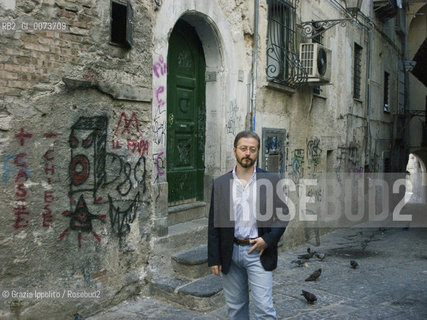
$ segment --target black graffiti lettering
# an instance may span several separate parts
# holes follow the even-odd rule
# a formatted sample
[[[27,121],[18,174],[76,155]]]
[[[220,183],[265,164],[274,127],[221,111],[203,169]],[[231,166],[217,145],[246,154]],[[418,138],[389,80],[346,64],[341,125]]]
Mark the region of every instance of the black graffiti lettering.
[[[125,178],[124,179],[116,188],[120,195],[125,196],[129,193],[132,187],[131,176],[131,166],[129,163],[125,163],[124,166],[124,174]]]
[[[146,159],[143,155],[142,157],[140,157],[134,168],[134,176],[135,180],[140,186],[140,188],[142,183],[142,192],[145,193],[146,189]]]

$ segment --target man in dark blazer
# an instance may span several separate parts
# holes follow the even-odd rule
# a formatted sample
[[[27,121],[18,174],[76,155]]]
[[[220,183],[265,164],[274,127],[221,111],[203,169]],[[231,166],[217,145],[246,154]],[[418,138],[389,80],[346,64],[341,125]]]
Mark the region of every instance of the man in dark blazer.
[[[257,134],[251,131],[241,131],[235,138],[233,151],[236,158],[236,165],[234,169],[214,181],[209,217],[208,240],[208,263],[212,273],[218,276],[222,276],[224,293],[230,319],[249,319],[249,285],[251,289],[251,295],[254,302],[254,314],[256,319],[277,319],[272,298],[272,272],[277,266],[278,253],[277,245],[287,225],[288,209],[284,201],[284,195],[277,175],[261,169],[255,166],[260,146],[260,140]]]

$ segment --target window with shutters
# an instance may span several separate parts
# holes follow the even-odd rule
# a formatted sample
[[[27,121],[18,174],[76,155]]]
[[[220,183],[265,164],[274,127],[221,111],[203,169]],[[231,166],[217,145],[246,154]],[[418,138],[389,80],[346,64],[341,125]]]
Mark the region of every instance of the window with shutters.
[[[133,10],[130,2],[123,3],[118,1],[113,0],[111,3],[111,31],[110,35],[111,39],[110,43],[119,46],[129,48],[132,46],[132,33],[133,21],[132,23]]]

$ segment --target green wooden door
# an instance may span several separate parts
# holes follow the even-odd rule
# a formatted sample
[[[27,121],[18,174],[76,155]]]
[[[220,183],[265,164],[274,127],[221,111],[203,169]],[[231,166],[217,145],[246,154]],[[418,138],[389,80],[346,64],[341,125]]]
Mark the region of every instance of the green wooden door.
[[[170,37],[167,64],[168,71],[167,84],[167,165],[168,199],[170,204],[178,203],[190,200],[203,200],[204,157],[205,137],[205,61],[201,43],[193,27],[184,22],[178,22],[174,28]]]

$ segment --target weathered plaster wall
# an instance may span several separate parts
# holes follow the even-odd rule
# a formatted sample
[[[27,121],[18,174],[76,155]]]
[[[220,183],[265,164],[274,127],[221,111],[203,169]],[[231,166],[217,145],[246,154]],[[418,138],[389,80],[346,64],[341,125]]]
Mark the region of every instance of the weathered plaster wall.
[[[372,170],[382,170],[384,166],[384,152],[390,151],[393,121],[391,114],[383,112],[384,70],[390,74],[390,81],[389,85],[391,113],[398,108],[398,65],[402,48],[395,34],[391,32],[391,37],[386,39],[383,25],[374,18],[377,27],[371,30],[373,40],[371,49],[369,45],[369,32],[367,28],[348,21],[345,26],[338,25],[323,33],[323,45],[331,50],[331,82],[321,87],[322,91],[321,96],[313,96],[311,88],[307,86],[294,90],[281,89],[268,83],[265,70],[267,65],[266,46],[268,7],[266,1],[260,1],[259,50],[258,73],[259,87],[257,101],[256,130],[261,136],[263,127],[282,129],[286,130],[285,155],[285,172],[281,175],[290,179],[297,185],[302,178],[321,178],[322,173],[329,173],[331,177],[340,180],[343,172],[363,173],[366,165],[370,163]],[[341,8],[328,1],[299,1],[297,9],[297,25],[302,21],[345,18]],[[354,47],[356,43],[362,47],[361,68],[361,99],[353,99]],[[285,244],[291,245],[303,240],[303,228],[307,225],[295,221],[290,227],[285,236]],[[368,112],[371,118],[370,125],[371,150],[368,150],[367,125]],[[318,188],[310,191],[319,201],[324,197],[324,191]],[[368,64],[371,51],[373,69],[371,82],[368,81]],[[366,16],[370,16],[372,2],[365,2],[362,10]],[[371,83],[371,105],[368,111],[368,88]],[[301,37],[298,31],[297,44],[311,41]],[[299,196],[294,192],[293,202],[298,203]]]
[[[420,5],[416,6],[414,4],[411,8],[412,15],[409,18],[410,22],[408,36],[408,58],[412,60],[425,39],[427,35],[427,24],[426,20],[427,10],[427,5],[422,6]],[[415,77],[409,72],[409,110],[424,110],[425,108],[427,92],[427,88]],[[419,117],[414,117],[409,121],[410,135],[410,148],[415,148],[421,145],[422,139],[422,125]]]
[[[12,10],[0,9],[0,17],[17,23],[36,21],[61,21],[68,27],[63,31],[2,31],[1,38],[0,71],[1,207],[0,223],[2,268],[0,286],[5,289],[52,290],[62,293],[60,299],[25,299],[13,298],[1,300],[0,319],[32,319],[36,318],[59,319],[78,311],[82,313],[96,310],[124,299],[144,289],[145,269],[148,257],[148,243],[151,232],[151,193],[150,182],[154,165],[151,152],[151,98],[152,64],[151,25],[153,10],[151,2],[134,0],[134,44],[131,50],[110,45],[110,1],[18,1]],[[62,297],[63,290],[95,292],[96,298],[74,299],[66,295]]]

